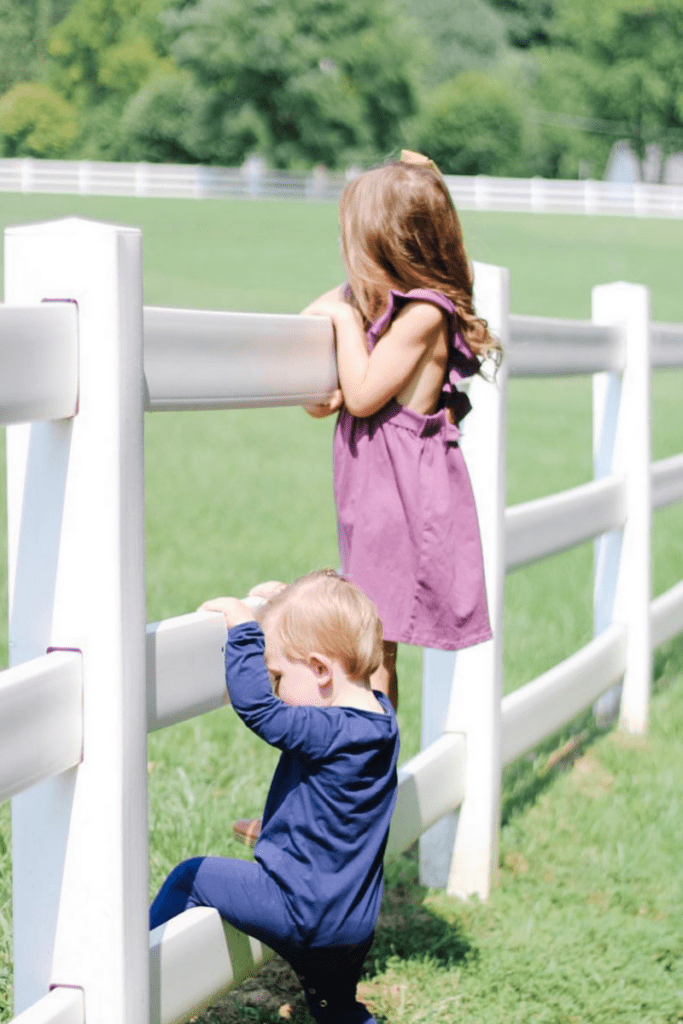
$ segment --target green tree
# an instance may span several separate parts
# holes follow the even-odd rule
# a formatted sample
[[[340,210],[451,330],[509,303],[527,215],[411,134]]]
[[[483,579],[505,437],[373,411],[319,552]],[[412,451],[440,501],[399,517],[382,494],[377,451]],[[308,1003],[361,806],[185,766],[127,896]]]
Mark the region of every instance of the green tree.
[[[125,155],[125,144],[121,136],[121,118],[127,102],[154,77],[167,75],[174,70],[174,64],[164,49],[164,29],[158,17],[170,0],[73,0],[69,13],[53,32],[48,46],[52,60],[51,75],[53,83],[79,109],[81,130],[76,146],[78,155],[93,159],[117,160]]]
[[[0,98],[0,143],[5,156],[13,157],[26,156],[48,158],[58,158],[64,156],[72,146],[76,133],[76,114],[72,105],[47,85],[39,83],[18,83]]]
[[[422,0],[418,6],[411,0],[398,0],[398,7],[402,15],[409,23],[417,26],[417,37],[424,36],[426,57],[423,63],[423,77],[428,86],[434,86],[465,70],[491,65],[500,59],[506,48],[506,26],[502,17],[487,0],[460,0],[456,3],[451,0]]]
[[[499,11],[505,22],[510,43],[514,46],[522,48],[549,44],[551,39],[550,29],[555,7],[555,0],[488,0],[492,7]]]
[[[177,163],[196,162],[201,151],[201,139],[196,131],[202,108],[202,98],[189,73],[178,72],[155,77],[140,90],[128,103],[123,114],[120,127],[121,151],[125,159],[155,162]]]
[[[170,63],[163,53],[163,31],[159,18],[160,11],[168,5],[168,0],[75,0],[69,13],[53,32],[49,44],[49,51],[52,58],[54,85],[82,109],[90,109],[104,102],[114,102],[122,109],[124,102],[131,96],[155,73],[169,72]]]
[[[522,158],[523,118],[518,103],[505,87],[478,71],[468,71],[461,74],[438,87],[427,99],[424,110],[415,128],[416,146],[436,161],[442,172],[454,174],[479,174],[502,175],[519,173]]]
[[[600,176],[615,137],[610,132],[610,126],[602,123],[595,118],[586,82],[591,70],[587,60],[574,50],[563,47],[539,47],[529,52],[529,62],[527,66],[527,111],[526,134],[527,173],[550,178],[574,178],[582,176]]]
[[[683,147],[683,0],[601,0],[597,4],[589,0],[555,0],[556,12],[553,29],[557,44],[572,49],[584,59],[584,83],[593,116],[623,126],[623,136],[631,138],[642,157],[647,142],[658,142],[666,152]]]
[[[166,19],[176,38],[170,49],[178,65],[190,70],[203,93],[199,153],[204,161],[233,164],[257,148],[277,166],[291,166],[322,162],[332,167],[385,154],[402,144],[402,120],[414,112],[416,104],[413,70],[413,42],[385,0],[201,0]]]
[[[4,92],[17,83],[39,78],[45,69],[48,36],[52,29],[64,16],[73,0],[0,0],[0,93]]]

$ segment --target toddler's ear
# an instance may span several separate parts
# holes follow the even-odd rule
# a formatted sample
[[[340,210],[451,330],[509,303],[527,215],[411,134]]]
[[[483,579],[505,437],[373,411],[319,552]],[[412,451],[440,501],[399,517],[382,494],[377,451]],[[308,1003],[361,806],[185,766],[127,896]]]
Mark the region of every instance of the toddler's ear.
[[[309,664],[316,677],[320,685],[325,685],[332,680],[332,663],[330,659],[324,655],[316,653],[311,653],[309,660]]]

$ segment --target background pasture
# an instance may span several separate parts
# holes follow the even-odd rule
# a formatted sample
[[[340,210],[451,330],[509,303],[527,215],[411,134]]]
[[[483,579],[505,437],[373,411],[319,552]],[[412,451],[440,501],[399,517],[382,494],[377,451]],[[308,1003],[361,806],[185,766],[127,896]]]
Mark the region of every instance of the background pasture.
[[[300,409],[156,414],[146,417],[148,621],[184,613],[216,593],[242,593],[261,578],[291,578],[319,565],[337,564],[330,459],[332,422],[310,421]],[[94,197],[0,195],[1,226],[73,214],[139,226],[143,232],[146,304],[293,313],[342,278],[335,207],[325,204],[121,199]],[[683,322],[683,296],[680,291],[680,222],[539,215],[465,213],[462,218],[470,257],[510,267],[513,313],[589,318],[591,285],[621,279],[649,285],[655,320]],[[230,837],[233,819],[260,812],[275,758],[227,712],[216,712],[149,738],[151,889],[155,889],[169,867],[196,852],[247,855]],[[508,418],[508,505],[591,479],[590,381],[569,379],[511,382]],[[511,690],[575,650],[591,636],[592,545],[586,545],[510,576],[506,588],[505,689]],[[653,459],[683,451],[683,372],[659,371],[653,381]],[[683,578],[683,507],[656,513],[654,594]],[[419,747],[420,653],[408,647],[400,652],[402,760]],[[0,1020],[11,1017],[2,995],[9,969],[8,814],[4,806],[0,826]],[[509,818],[540,787],[546,750],[508,770],[505,812]],[[0,556],[0,665],[6,664],[4,542]],[[0,497],[0,535],[4,535],[4,469]],[[393,869],[397,882],[405,883],[405,866]],[[668,648],[680,673],[676,642]],[[665,651],[658,658],[659,668],[669,663]]]

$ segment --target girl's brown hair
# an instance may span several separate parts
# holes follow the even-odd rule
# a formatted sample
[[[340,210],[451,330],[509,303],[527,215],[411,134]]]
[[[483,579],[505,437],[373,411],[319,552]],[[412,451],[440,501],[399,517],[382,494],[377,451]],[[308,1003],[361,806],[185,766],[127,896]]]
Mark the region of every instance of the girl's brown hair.
[[[259,611],[259,619],[267,635],[271,630],[278,639],[283,654],[293,661],[307,661],[312,653],[324,654],[341,665],[350,680],[365,681],[378,668],[382,658],[382,626],[375,606],[360,588],[346,580],[330,568],[310,573],[277,592]]]
[[[389,287],[404,292],[417,288],[428,288],[442,293],[452,300],[456,308],[461,332],[472,352],[480,356],[499,349],[498,343],[489,333],[487,322],[475,314],[472,297],[472,274],[464,246],[460,222],[448,190],[439,172],[424,165],[397,161],[368,171],[351,181],[345,188],[340,201],[340,220],[342,248],[353,305],[359,310],[367,328],[386,308]]]

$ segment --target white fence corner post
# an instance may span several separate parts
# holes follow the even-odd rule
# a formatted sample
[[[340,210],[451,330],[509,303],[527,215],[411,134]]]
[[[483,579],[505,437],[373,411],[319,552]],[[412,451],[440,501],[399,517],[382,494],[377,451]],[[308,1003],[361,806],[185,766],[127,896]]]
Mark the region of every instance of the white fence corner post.
[[[606,723],[616,715],[621,688],[620,726],[630,732],[643,732],[647,726],[652,661],[650,614],[651,590],[651,544],[650,341],[649,292],[644,286],[618,282],[593,289],[592,314],[594,322],[617,327],[624,341],[624,368],[622,374],[607,372],[594,375],[593,383],[593,425],[594,471],[596,480],[613,474],[625,481],[625,522],[623,530],[610,531],[595,541],[594,627],[596,636],[614,622],[622,622],[626,629],[627,645],[626,668],[622,687],[613,688],[596,702],[595,711],[598,720]]]
[[[485,899],[497,879],[501,768],[501,718],[504,586],[505,582],[504,538],[506,365],[504,360],[493,383],[479,376],[472,379],[469,390],[473,408],[463,423],[462,446],[472,483],[481,530],[487,591],[493,636],[491,640],[456,653],[425,651],[423,747],[444,731],[463,733],[466,737],[466,795],[459,811],[444,818],[422,836],[420,847],[422,883],[446,888],[449,893],[465,898],[474,893]],[[475,263],[475,307],[505,348],[507,343],[509,310],[507,269]]]
[[[15,1009],[21,1012],[58,986],[82,989],[89,1024],[149,1024],[147,885],[143,407],[141,238],[139,230],[70,219],[8,229],[5,238],[5,297],[9,303],[33,305],[45,299],[74,300],[79,310],[79,407],[75,418],[8,428],[8,513],[10,617],[10,654],[13,665],[43,654],[48,646],[80,649],[84,661],[83,758],[80,766],[22,793],[13,802]]]

